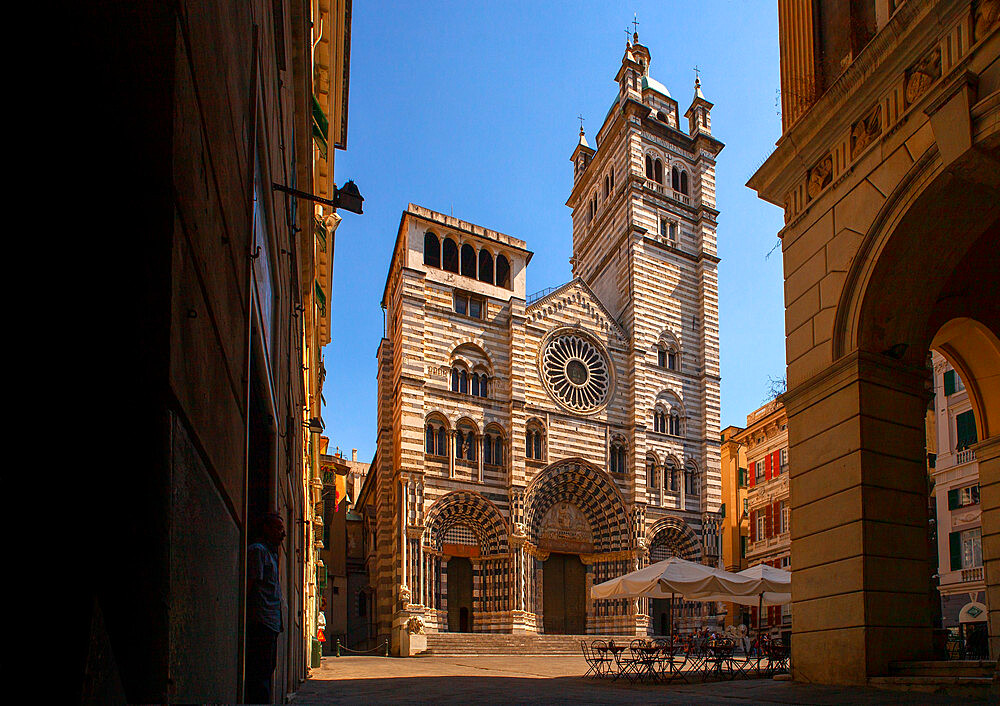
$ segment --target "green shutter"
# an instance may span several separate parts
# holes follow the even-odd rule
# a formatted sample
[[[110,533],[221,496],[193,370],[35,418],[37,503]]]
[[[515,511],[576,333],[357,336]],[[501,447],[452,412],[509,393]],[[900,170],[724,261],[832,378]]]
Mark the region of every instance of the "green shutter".
[[[719,510],[721,519],[726,517],[726,505],[727,504],[723,503],[720,506],[720,510]]]
[[[969,447],[977,442],[977,434],[974,413],[970,410],[956,416],[956,432],[957,440],[956,449],[961,450]]]
[[[951,510],[957,509],[959,506],[959,489],[953,489],[948,491],[948,509]]]
[[[949,370],[944,373],[944,391],[946,396],[951,395],[955,393],[955,370]]]
[[[952,532],[949,534],[950,554],[950,566],[951,570],[958,570],[962,568],[961,543],[960,532]]]

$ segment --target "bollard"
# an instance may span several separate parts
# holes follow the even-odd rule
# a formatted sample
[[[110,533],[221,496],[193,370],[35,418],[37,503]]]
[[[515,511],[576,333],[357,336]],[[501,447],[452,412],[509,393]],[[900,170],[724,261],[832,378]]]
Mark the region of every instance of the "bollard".
[[[385,657],[389,657],[390,655],[390,649],[389,640],[385,640]]]
[[[339,658],[341,656],[340,653],[340,644],[339,637],[336,641],[335,646],[335,657]]]

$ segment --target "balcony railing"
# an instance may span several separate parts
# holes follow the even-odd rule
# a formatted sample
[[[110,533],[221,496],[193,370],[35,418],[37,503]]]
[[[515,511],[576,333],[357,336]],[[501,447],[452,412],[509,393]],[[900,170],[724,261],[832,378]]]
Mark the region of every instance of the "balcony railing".
[[[963,449],[965,450],[958,451],[956,455],[956,464],[962,464],[969,463],[976,460],[975,450],[971,449]]]
[[[983,567],[973,567],[975,568],[963,569],[961,571],[962,582],[967,582],[982,581],[984,576],[983,571]]]

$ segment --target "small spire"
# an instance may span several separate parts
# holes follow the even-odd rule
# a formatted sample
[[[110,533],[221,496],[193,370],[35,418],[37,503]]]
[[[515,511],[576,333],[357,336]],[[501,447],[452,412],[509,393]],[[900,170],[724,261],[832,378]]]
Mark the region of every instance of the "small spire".
[[[695,85],[695,93],[694,98],[699,99],[706,100],[701,90],[700,75],[700,68],[696,65],[693,70],[696,74]]]
[[[632,23],[633,25],[633,42],[638,44],[638,36],[637,29],[639,22],[637,19],[637,15],[634,12],[634,18]]]

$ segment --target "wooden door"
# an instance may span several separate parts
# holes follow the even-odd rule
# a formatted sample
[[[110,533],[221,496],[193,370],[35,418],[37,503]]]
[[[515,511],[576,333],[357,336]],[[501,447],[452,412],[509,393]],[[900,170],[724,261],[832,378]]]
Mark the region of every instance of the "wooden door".
[[[553,554],[544,562],[543,575],[543,620],[544,632],[548,634],[584,634],[586,629],[586,570],[578,555]]]

